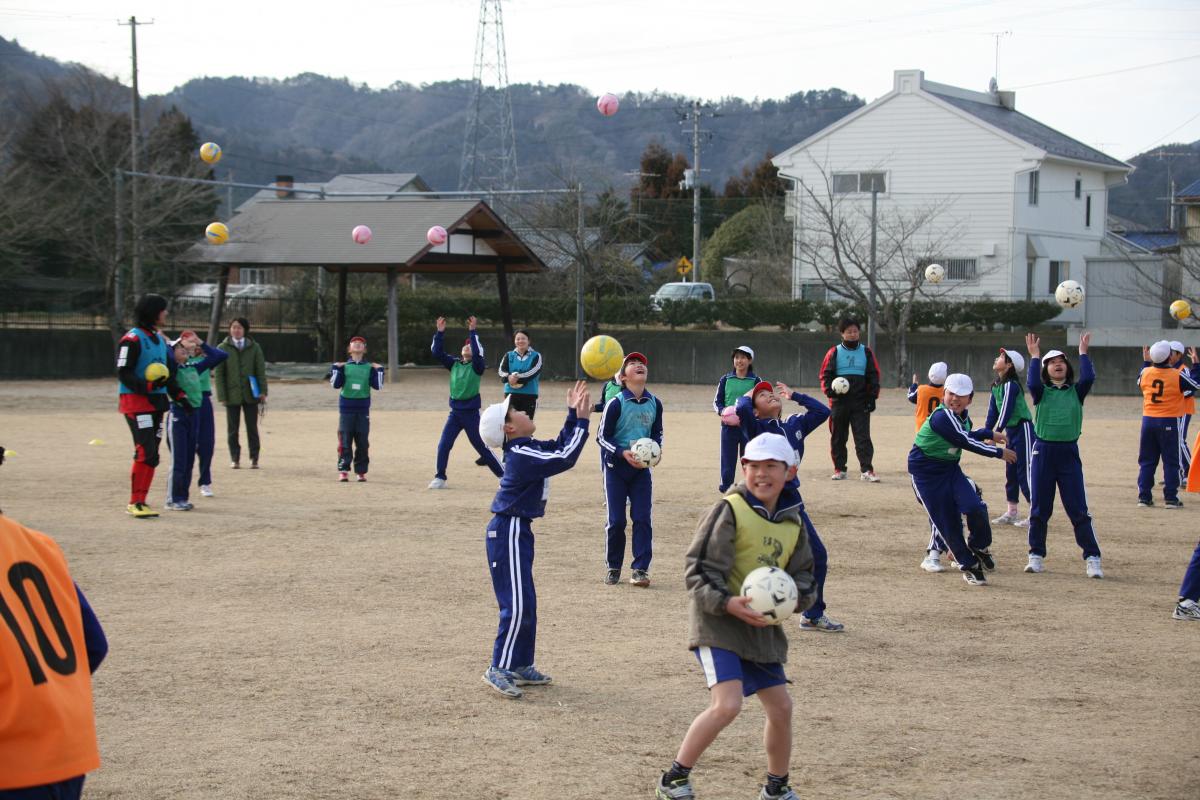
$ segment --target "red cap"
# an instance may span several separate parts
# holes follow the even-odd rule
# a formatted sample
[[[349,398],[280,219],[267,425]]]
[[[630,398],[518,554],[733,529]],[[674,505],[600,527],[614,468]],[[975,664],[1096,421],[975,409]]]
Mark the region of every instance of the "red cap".
[[[469,336],[464,340],[463,344],[465,345],[469,345],[473,342],[471,342],[471,338]]]
[[[364,337],[360,336],[353,336],[348,343],[361,342],[365,345],[366,341]]]
[[[635,351],[626,355],[624,360],[623,365],[631,361],[639,361],[648,367],[648,359],[644,354]]]
[[[766,391],[773,392],[774,388],[770,382],[766,381],[759,381],[753,388],[750,395],[751,399],[755,398],[760,391]]]
[[[190,337],[195,337],[197,336],[195,332],[191,330],[185,330],[180,333],[179,338]]]

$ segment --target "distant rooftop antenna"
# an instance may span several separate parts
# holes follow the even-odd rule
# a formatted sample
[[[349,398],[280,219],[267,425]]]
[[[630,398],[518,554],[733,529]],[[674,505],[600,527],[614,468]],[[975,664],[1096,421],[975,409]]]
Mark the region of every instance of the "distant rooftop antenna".
[[[993,94],[998,93],[999,60],[1001,38],[1013,35],[1011,30],[1004,30],[1006,31],[994,32],[991,34],[994,38],[995,46],[994,69],[994,73],[989,83],[989,92]]]
[[[459,190],[508,190],[517,188],[517,172],[515,138],[507,71],[505,39],[502,19],[501,0],[481,0],[474,60],[472,91],[468,109],[459,182]]]

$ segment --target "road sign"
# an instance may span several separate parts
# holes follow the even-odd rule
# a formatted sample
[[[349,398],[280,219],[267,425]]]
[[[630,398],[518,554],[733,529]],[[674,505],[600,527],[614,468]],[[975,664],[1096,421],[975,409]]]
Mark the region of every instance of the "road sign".
[[[685,275],[692,271],[693,265],[686,256],[683,256],[678,259],[676,268],[679,275]]]

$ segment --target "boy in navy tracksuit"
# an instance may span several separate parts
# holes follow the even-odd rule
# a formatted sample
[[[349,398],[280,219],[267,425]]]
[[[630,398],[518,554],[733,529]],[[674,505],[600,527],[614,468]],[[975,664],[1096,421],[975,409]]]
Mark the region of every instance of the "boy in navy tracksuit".
[[[478,463],[489,468],[498,478],[503,474],[503,470],[495,456],[479,437],[480,379],[486,368],[483,349],[476,332],[476,318],[472,315],[468,320],[469,335],[461,350],[460,358],[456,359],[446,353],[444,347],[445,317],[439,317],[436,322],[436,330],[431,347],[432,353],[450,372],[449,413],[438,444],[435,478],[429,484],[429,489],[442,489],[445,485],[447,476],[446,472],[450,451],[460,432],[464,430],[470,443],[480,455]]]
[[[1022,494],[1030,501],[1029,474],[1032,452],[1035,440],[1032,415],[1025,400],[1018,373],[1025,367],[1024,358],[1018,351],[1002,349],[992,365],[997,376],[991,390],[991,396],[984,428],[991,430],[1004,430],[1008,448],[1017,453],[1017,461],[1006,466],[1006,494],[1007,508],[1004,514],[992,520],[992,524],[1009,524],[1020,527],[1028,526],[1028,519],[1019,519],[1019,499]]]
[[[653,486],[650,468],[638,460],[629,449],[632,443],[642,438],[651,438],[661,446],[663,435],[661,402],[645,389],[649,363],[643,353],[628,354],[622,369],[624,389],[605,405],[597,440],[605,455],[603,463],[607,512],[605,585],[614,585],[619,581],[626,540],[626,502],[630,506],[629,517],[632,522],[632,541],[631,584],[644,588],[650,584],[649,570],[653,554],[652,505]]]
[[[987,585],[985,571],[993,570],[995,565],[990,553],[991,531],[987,508],[978,493],[975,484],[963,473],[959,463],[963,450],[1013,463],[1016,459],[1016,453],[1004,447],[985,444],[988,439],[1001,444],[1006,440],[1003,432],[983,428],[971,431],[971,421],[967,411],[973,397],[973,384],[968,375],[952,374],[946,378],[943,404],[931,413],[917,434],[908,458],[908,468],[915,495],[952,553],[967,584]],[[961,519],[965,514],[968,521],[969,537],[964,539]]]
[[[1025,337],[1031,359],[1026,380],[1036,409],[1035,426],[1036,441],[1031,460],[1031,507],[1029,529],[1029,553],[1025,573],[1039,573],[1044,570],[1047,525],[1053,509],[1056,490],[1061,493],[1062,503],[1073,526],[1076,540],[1082,550],[1088,578],[1103,578],[1100,550],[1088,510],[1082,466],[1077,443],[1082,430],[1083,403],[1095,380],[1095,373],[1087,353],[1091,335],[1085,331],[1079,339],[1080,379],[1075,383],[1073,370],[1061,351],[1050,350],[1043,361],[1040,357],[1040,338],[1030,332]]]
[[[167,418],[166,437],[172,460],[168,475],[167,501],[164,507],[170,510],[192,510],[193,506],[189,501],[189,489],[197,452],[197,443],[200,435],[199,414],[203,404],[203,386],[210,370],[228,357],[228,353],[203,343],[193,331],[184,331],[171,345],[177,367],[176,382],[184,394],[173,401]],[[205,355],[199,361],[188,356],[198,349]]]
[[[1164,477],[1164,502],[1167,509],[1181,508],[1183,504],[1178,497],[1178,490],[1181,480],[1180,471],[1187,445],[1183,425],[1187,400],[1199,389],[1193,377],[1194,371],[1181,370],[1172,362],[1172,347],[1168,341],[1158,341],[1148,349],[1149,362],[1144,365],[1138,377],[1138,386],[1143,395],[1143,413],[1139,448],[1138,507],[1153,506],[1152,492],[1156,467],[1162,460]]]
[[[793,391],[781,382],[776,383],[777,395],[768,381],[761,381],[736,401],[735,407],[740,425],[733,430],[740,430],[747,444],[761,434],[769,433],[782,435],[796,453],[796,464],[803,459],[805,437],[826,422],[832,412],[824,403],[807,395]],[[813,574],[817,590],[816,602],[803,613],[800,623],[801,630],[842,631],[845,625],[827,616],[823,591],[828,569],[828,557],[827,552],[800,499],[799,514],[808,537],[813,555]],[[787,397],[806,408],[806,413],[790,415],[783,420],[781,398]],[[800,482],[797,474],[787,480],[786,489],[795,491],[798,499]]]
[[[549,477],[573,468],[587,439],[591,402],[585,382],[579,381],[568,393],[569,408],[564,426],[556,440],[537,441],[530,438],[537,428],[526,412],[513,407],[511,396],[489,407],[480,415],[479,434],[488,447],[502,446],[505,454],[503,474],[490,510],[494,515],[487,527],[486,544],[493,587],[500,610],[498,630],[489,669],[483,675],[484,682],[506,697],[519,698],[523,693],[519,686],[550,684],[551,678],[534,668],[536,629],[536,596],[533,579],[534,541],[531,520],[545,515]]]
[[[369,464],[369,413],[371,401],[371,390],[382,390],[384,373],[382,365],[365,361],[366,343],[364,337],[351,338],[348,347],[349,360],[332,364],[330,381],[333,388],[339,389],[338,466],[339,482],[347,482],[352,462],[358,482],[365,482]]]
[[[718,492],[724,495],[734,482],[737,462],[749,439],[738,429],[736,413],[727,413],[729,409],[734,408],[741,397],[758,383],[759,379],[753,370],[754,351],[749,347],[743,345],[732,351],[733,370],[721,377],[716,390],[713,406],[722,424],[720,435],[720,477]]]

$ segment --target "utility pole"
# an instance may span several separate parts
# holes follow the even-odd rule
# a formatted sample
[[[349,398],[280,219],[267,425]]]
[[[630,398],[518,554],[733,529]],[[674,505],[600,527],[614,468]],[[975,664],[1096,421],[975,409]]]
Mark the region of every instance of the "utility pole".
[[[575,352],[581,354],[583,346],[584,326],[584,259],[586,255],[584,203],[583,185],[581,181],[576,187],[577,195],[577,238],[579,250],[577,257],[576,301],[576,319]],[[576,358],[576,379],[583,379],[582,368]]]
[[[693,242],[692,254],[693,271],[693,281],[701,281],[700,242],[700,229],[701,223],[700,204],[700,104],[698,99],[693,101],[692,119],[693,123],[693,168],[694,172],[693,185]]]
[[[140,116],[139,101],[137,54],[137,26],[142,25],[150,25],[154,22],[138,22],[135,16],[130,16],[128,23],[117,23],[121,26],[128,25],[131,29],[131,53],[132,69],[131,92],[131,172],[139,171]],[[134,296],[140,297],[144,291],[144,279],[141,260],[141,229],[140,224],[139,181],[134,177],[130,182],[131,194],[130,218],[131,222],[132,287]]]
[[[871,202],[870,266],[869,290],[868,303],[868,328],[867,347],[874,352],[876,348],[876,339],[877,325],[876,321],[877,303],[876,287],[877,229],[877,210],[878,188],[873,179],[872,183]]]

